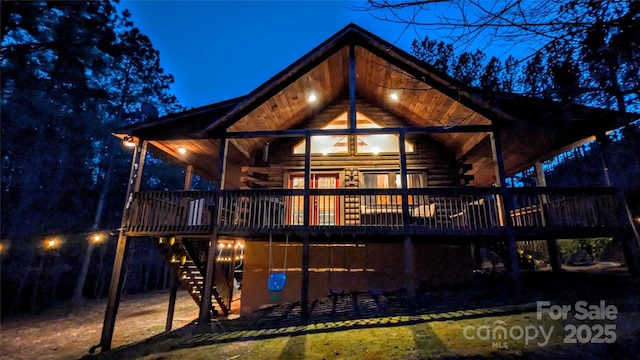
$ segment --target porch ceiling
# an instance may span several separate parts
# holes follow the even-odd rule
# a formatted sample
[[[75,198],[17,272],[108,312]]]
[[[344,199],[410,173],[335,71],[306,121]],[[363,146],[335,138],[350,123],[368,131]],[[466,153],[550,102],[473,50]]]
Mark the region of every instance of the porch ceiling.
[[[440,126],[491,125],[491,120],[464,105],[437,89],[362,47],[355,46],[356,92],[357,98],[382,107],[386,110],[406,120],[407,125],[416,126]],[[340,99],[348,97],[349,71],[349,46],[344,46],[318,65],[267,100],[229,127],[229,131],[240,132],[297,128],[316,112]],[[452,133],[438,137],[440,141],[460,158],[485,137],[486,133],[476,134],[471,136]],[[272,138],[252,139],[233,139],[234,144],[248,157],[261,150],[265,142],[272,142]],[[315,94],[316,100],[312,102],[308,99],[311,94]],[[392,99],[391,94],[397,95],[397,100]]]
[[[494,94],[466,87],[376,36],[354,25],[350,25],[255,90],[247,96],[169,116],[152,123],[137,124],[118,130],[119,137],[129,134],[151,141],[152,145],[176,161],[193,164],[200,174],[216,180],[217,176],[211,169],[216,169],[219,145],[217,141],[206,140],[218,136],[224,131],[238,132],[279,130],[302,127],[309,118],[327,107],[349,98],[349,48],[354,45],[356,98],[371,104],[375,104],[403,119],[409,126],[432,126],[495,125],[500,128],[506,171],[511,174],[530,166],[533,160],[545,159],[575,143],[589,139],[592,135],[621,126],[640,117],[635,114],[623,114],[580,106],[562,106],[551,101],[506,94]],[[494,171],[488,133],[447,133],[428,135],[448,148],[457,158],[474,165],[475,185],[488,185],[494,182]],[[238,138],[230,140],[229,150],[238,161],[247,161],[261,152],[265,142],[274,142],[273,138]],[[185,147],[191,155],[188,160],[176,152],[177,147]],[[311,94],[315,94],[315,101],[308,101]],[[393,92],[397,99],[390,97]]]

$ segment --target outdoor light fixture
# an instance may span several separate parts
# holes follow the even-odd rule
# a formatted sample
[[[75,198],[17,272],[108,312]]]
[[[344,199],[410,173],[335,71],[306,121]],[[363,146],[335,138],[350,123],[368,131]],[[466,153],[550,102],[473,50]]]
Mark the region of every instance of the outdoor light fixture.
[[[55,248],[57,244],[55,239],[49,239],[45,241],[46,250],[47,249],[53,249]]]
[[[392,100],[397,101],[399,97],[398,97],[397,93],[393,92],[390,96]]]
[[[126,135],[123,139],[123,144],[128,147],[135,147],[136,145],[134,141],[134,140],[133,136],[129,135]]]
[[[93,241],[96,243],[100,241],[101,239],[101,238],[100,234],[95,234],[93,237]]]
[[[180,147],[176,150],[181,154],[185,154],[186,153],[186,149],[184,147]]]
[[[317,98],[318,97],[314,94],[316,93],[311,93],[308,98],[308,102],[314,102]]]

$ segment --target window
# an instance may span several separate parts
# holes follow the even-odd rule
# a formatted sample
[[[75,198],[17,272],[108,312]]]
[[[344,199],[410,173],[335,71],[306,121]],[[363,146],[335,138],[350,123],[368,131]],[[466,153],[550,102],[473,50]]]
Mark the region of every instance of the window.
[[[380,153],[400,153],[398,135],[392,134],[371,134],[369,135],[358,135],[357,138],[356,152],[360,154],[372,154],[376,155]],[[383,127],[378,124],[365,115],[357,113],[357,127],[362,129],[381,128]],[[414,144],[405,140],[405,151],[408,153],[414,152],[415,148]]]
[[[385,189],[394,187],[399,189],[402,187],[401,180],[401,173],[393,171],[395,172],[362,172],[362,179],[361,188],[370,189]],[[377,196],[365,196],[365,205],[382,204],[401,204],[401,196],[395,196],[379,195]],[[426,181],[424,181],[424,173],[420,172],[407,172],[407,188],[419,188],[426,187]],[[392,184],[389,179],[394,179]],[[412,202],[411,196],[408,203]],[[389,185],[394,184],[394,186]]]
[[[360,154],[399,153],[399,146],[398,135],[392,134],[371,134],[367,135],[358,135],[356,141],[356,147],[355,151]],[[349,154],[349,139],[348,135],[318,135],[311,137],[311,153],[324,155],[331,154]],[[322,127],[321,129],[348,129],[348,113],[344,112]],[[383,127],[362,113],[356,111],[356,127],[360,129],[383,128]],[[306,141],[302,140],[293,147],[293,154],[303,155],[305,153]],[[405,141],[405,149],[407,153],[415,152],[415,145],[409,141]]]
[[[320,135],[311,137],[311,154],[321,154],[325,155],[330,154],[349,154],[348,139],[348,135]],[[347,129],[348,127],[347,113],[345,112],[334,119],[320,129]],[[293,147],[293,154],[305,154],[306,140],[303,140]]]

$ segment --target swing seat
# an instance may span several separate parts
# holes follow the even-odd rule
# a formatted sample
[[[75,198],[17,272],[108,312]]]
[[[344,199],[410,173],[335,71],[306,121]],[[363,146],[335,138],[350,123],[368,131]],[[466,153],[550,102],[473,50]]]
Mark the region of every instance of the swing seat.
[[[270,291],[277,292],[282,291],[287,279],[285,273],[274,273],[270,275],[268,282],[268,290]]]

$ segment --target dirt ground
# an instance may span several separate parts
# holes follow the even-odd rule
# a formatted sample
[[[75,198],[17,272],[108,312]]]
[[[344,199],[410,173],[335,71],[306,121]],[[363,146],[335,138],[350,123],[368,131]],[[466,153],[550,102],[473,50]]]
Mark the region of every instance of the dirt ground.
[[[341,297],[335,304],[328,298],[313,302],[311,320],[301,321],[299,304],[281,304],[241,318],[216,322],[204,329],[191,323],[197,318],[198,309],[186,292],[179,292],[172,333],[164,333],[169,293],[148,294],[141,296],[123,297],[115,329],[112,351],[88,357],[88,349],[99,342],[105,307],[105,301],[93,301],[80,308],[63,306],[34,317],[3,320],[0,326],[0,359],[112,359],[175,360],[206,359],[413,359],[439,358],[450,359],[529,359],[638,359],[637,351],[640,347],[640,279],[630,278],[622,268],[596,266],[589,268],[570,268],[562,274],[538,273],[527,277],[516,287],[503,277],[484,277],[469,286],[426,290],[421,295],[419,304],[408,304],[400,295],[383,295],[376,299],[368,294]],[[597,305],[601,299],[617,307],[619,314],[614,322],[617,339],[614,344],[565,344],[562,327],[572,321],[536,320],[536,301],[548,299],[558,304],[572,304],[581,299]],[[492,326],[503,322],[511,326],[556,326],[554,336],[545,348],[526,344],[522,341],[508,341],[508,349],[500,349],[491,341],[465,340],[462,334],[466,326]],[[574,319],[572,323],[596,325],[604,321],[581,322]]]
[[[104,300],[86,302],[84,306],[75,308],[69,305],[62,306],[33,317],[16,318],[3,320],[0,324],[0,360],[65,359],[77,359],[87,354],[90,347],[99,343],[106,305]],[[169,296],[168,291],[150,294],[123,297],[118,314],[113,339],[112,348],[137,342],[163,332],[165,328]],[[174,329],[183,327],[198,317],[198,309],[195,303],[185,291],[180,291],[177,298],[173,325]]]

